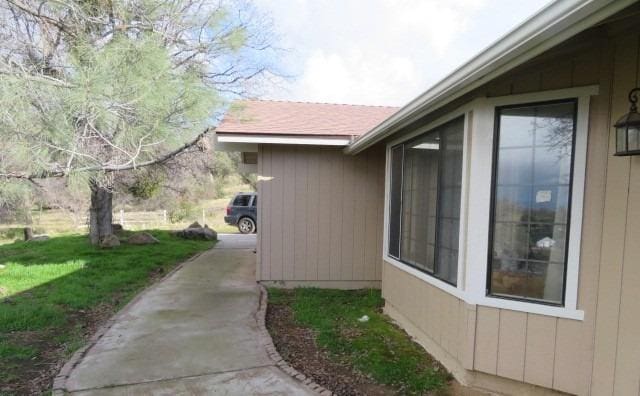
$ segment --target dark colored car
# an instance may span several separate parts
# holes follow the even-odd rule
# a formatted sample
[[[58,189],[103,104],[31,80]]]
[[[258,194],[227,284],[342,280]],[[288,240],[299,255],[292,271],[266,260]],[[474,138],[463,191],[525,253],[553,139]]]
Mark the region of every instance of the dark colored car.
[[[240,232],[244,234],[249,234],[257,231],[257,205],[258,197],[256,192],[241,192],[236,194],[229,204],[226,209],[226,215],[224,219],[227,224],[237,226]]]

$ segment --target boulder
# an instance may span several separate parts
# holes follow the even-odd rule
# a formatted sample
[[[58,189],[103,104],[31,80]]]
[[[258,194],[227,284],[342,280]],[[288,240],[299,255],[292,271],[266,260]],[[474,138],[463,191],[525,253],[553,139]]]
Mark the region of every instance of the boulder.
[[[204,236],[205,234],[205,239],[210,240],[217,240],[217,232],[206,225],[203,228]]]
[[[203,227],[201,226],[197,221],[193,223],[186,228],[188,229],[198,229]]]
[[[100,241],[100,247],[103,248],[111,248],[115,247],[120,246],[120,241],[119,239],[116,235],[111,234],[104,236]]]
[[[205,226],[200,228],[190,227],[180,231],[175,234],[182,238],[188,239],[205,240],[217,240],[217,233],[213,230]]]
[[[140,232],[142,233],[137,233],[132,235],[127,239],[127,243],[129,244],[136,245],[140,245],[155,244],[160,242],[159,240],[154,237],[150,234],[145,232]]]
[[[44,241],[49,240],[49,236],[47,235],[36,235],[27,241],[30,241],[28,242],[37,241]]]
[[[123,226],[122,225],[117,223],[113,223],[112,226],[112,232],[115,234],[119,234],[123,232],[124,230]]]

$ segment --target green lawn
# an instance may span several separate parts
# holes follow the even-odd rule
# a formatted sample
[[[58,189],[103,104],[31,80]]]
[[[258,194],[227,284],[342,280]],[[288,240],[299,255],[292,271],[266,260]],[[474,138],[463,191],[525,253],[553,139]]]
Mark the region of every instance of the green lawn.
[[[447,385],[450,375],[419,346],[412,341],[406,333],[391,323],[388,317],[381,313],[383,301],[379,290],[363,290],[351,291],[328,289],[302,288],[287,290],[271,288],[269,292],[269,304],[287,304],[292,308],[295,321],[299,324],[313,329],[317,336],[317,344],[328,351],[331,357],[340,361],[347,361],[356,369],[374,379],[379,383],[393,387],[401,394],[421,394],[442,389]],[[364,315],[368,315],[370,319],[366,322],[357,321]]]
[[[213,242],[183,240],[170,235],[168,231],[150,231],[162,242],[156,245],[136,246],[123,245],[111,250],[103,250],[90,246],[86,236],[73,235],[56,237],[44,242],[17,242],[0,246],[0,265],[4,266],[0,271],[0,394],[13,393],[26,393],[34,390],[26,387],[28,382],[43,376],[48,367],[67,357],[84,343],[93,330],[133,297],[136,293],[177,264],[196,253],[211,247]]]

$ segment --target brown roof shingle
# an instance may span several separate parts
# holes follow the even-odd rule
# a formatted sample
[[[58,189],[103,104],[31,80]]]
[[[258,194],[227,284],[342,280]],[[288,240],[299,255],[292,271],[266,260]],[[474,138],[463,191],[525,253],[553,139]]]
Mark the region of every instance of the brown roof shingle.
[[[222,121],[216,129],[216,133],[231,134],[309,135],[314,136],[359,136],[370,130],[397,111],[396,107],[335,104],[258,100],[244,100],[236,103],[224,117]]]

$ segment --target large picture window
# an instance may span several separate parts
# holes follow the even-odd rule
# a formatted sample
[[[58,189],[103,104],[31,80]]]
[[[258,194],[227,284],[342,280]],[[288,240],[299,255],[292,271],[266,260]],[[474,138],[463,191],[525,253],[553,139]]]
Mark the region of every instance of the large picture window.
[[[489,295],[559,305],[563,305],[566,272],[574,146],[576,123],[576,100],[550,103],[504,107],[496,109],[496,120],[497,124],[494,159],[488,289]]]
[[[462,157],[464,126],[464,119],[460,118],[409,141],[393,147],[391,151],[391,167],[388,251],[389,255],[413,267],[430,274],[448,283],[455,285],[457,281],[459,229],[462,176]]]

